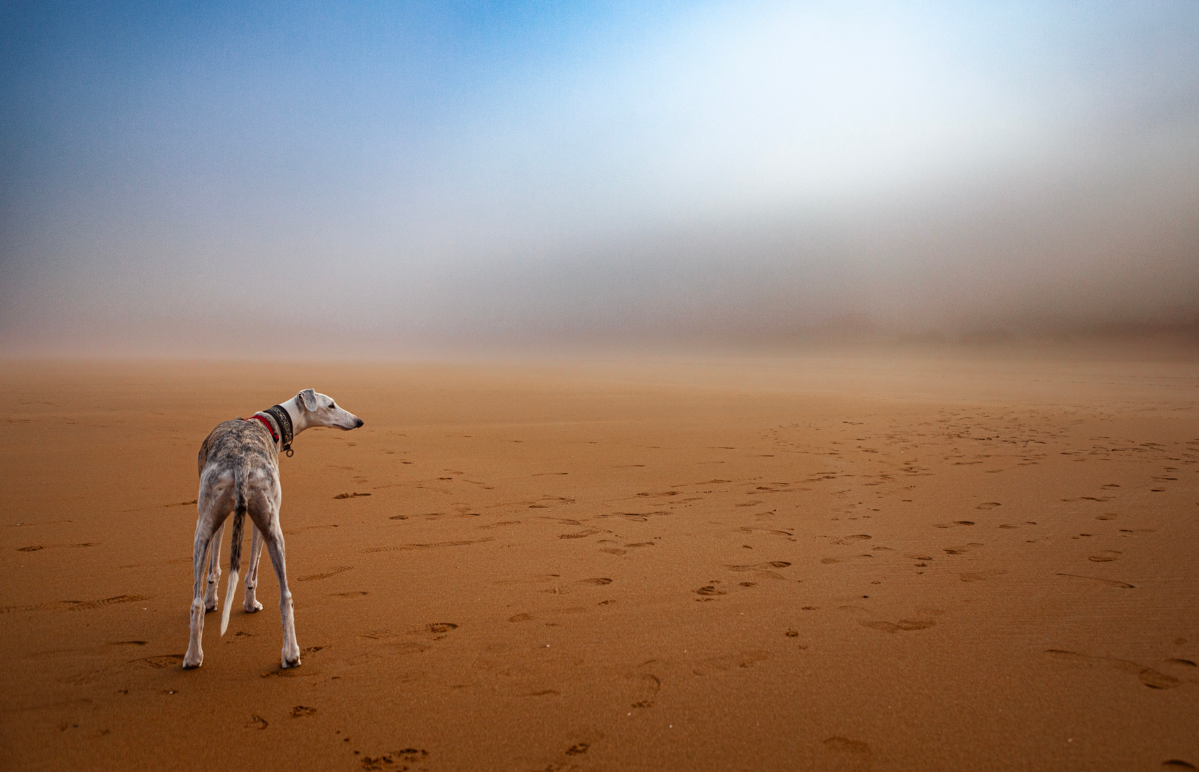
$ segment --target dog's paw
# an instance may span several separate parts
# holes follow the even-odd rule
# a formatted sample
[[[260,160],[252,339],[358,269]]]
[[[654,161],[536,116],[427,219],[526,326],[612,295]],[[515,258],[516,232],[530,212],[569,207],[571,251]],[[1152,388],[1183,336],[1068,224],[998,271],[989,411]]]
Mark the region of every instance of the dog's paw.
[[[284,642],[281,661],[283,669],[299,667],[301,663],[300,659],[301,651],[297,642],[294,640]]]
[[[193,654],[190,650],[183,659],[182,666],[185,669],[193,669],[198,668],[201,666],[203,659],[203,653],[202,651],[197,654]]]
[[[243,607],[246,613],[254,613],[264,608],[263,605],[256,600],[247,600]]]
[[[214,599],[210,602],[206,601],[205,604],[205,613],[209,613],[217,610],[218,603],[216,599]]]

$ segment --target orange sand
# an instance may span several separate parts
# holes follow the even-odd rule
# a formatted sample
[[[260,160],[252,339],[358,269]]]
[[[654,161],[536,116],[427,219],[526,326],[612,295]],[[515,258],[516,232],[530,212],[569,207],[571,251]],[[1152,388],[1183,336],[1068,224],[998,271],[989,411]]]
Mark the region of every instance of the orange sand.
[[[1192,359],[1153,362],[862,356],[787,359],[443,365],[5,363],[0,369],[3,508],[0,512],[0,767],[7,769],[353,769],[400,770],[1193,769],[1199,760],[1199,368]],[[227,635],[209,614],[203,668],[184,672],[199,444],[215,423],[284,401],[305,386],[328,393],[367,422],[352,434],[316,429],[297,438],[295,458],[282,460],[283,516],[303,667],[281,672],[277,583],[264,557],[258,615],[241,613],[239,592]]]

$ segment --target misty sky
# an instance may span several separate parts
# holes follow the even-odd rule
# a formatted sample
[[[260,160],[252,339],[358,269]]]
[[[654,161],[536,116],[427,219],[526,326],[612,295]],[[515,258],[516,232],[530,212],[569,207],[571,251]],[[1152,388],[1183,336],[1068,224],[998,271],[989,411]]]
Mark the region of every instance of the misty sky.
[[[380,356],[529,347],[726,344],[816,339],[833,334],[964,337],[1199,323],[1199,2],[1129,2],[439,3],[0,3],[0,355],[46,353],[215,355]]]

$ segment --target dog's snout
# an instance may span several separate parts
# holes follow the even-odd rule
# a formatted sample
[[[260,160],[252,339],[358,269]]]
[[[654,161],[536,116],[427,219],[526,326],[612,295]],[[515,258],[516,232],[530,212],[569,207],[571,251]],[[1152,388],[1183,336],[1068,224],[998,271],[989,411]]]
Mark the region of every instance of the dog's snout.
[[[355,427],[356,428],[360,427],[364,425],[364,421],[359,418],[355,418],[356,422]]]

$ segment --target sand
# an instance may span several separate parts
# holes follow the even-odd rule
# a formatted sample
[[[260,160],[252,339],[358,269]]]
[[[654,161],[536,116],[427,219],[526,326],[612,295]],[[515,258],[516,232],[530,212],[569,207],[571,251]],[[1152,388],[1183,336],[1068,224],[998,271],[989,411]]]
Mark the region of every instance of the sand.
[[[1199,373],[1193,357],[1154,361],[1014,357],[815,355],[788,358],[447,364],[281,364],[6,362],[0,369],[3,506],[0,516],[0,767],[7,769],[328,769],[411,770],[1194,769],[1199,763]],[[303,667],[281,671],[277,582],[264,560],[260,613],[242,613],[239,592],[227,635],[209,614],[203,668],[185,672],[198,445],[216,423],[284,400],[306,386],[328,393],[367,422],[357,432],[307,431],[283,463],[283,523]]]

